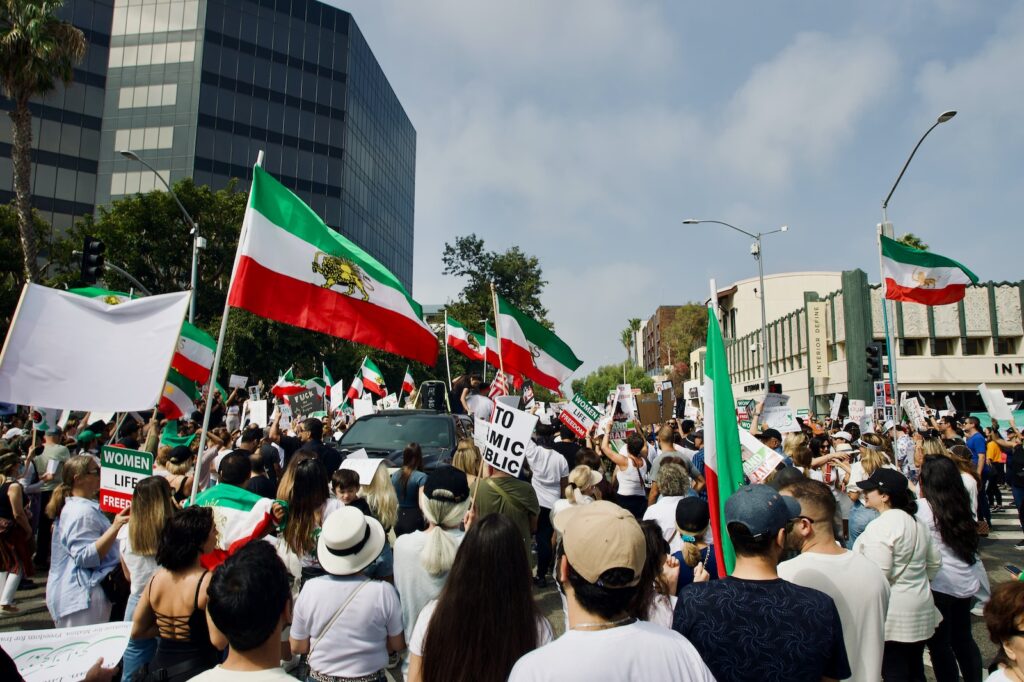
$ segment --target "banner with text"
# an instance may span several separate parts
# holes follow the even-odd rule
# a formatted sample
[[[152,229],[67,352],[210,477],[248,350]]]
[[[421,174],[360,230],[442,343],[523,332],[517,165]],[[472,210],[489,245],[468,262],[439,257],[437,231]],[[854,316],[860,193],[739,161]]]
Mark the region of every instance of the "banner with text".
[[[100,509],[105,512],[117,513],[128,507],[138,481],[151,476],[153,471],[153,455],[147,452],[105,445],[101,450],[101,483],[99,497]]]
[[[575,394],[571,402],[567,403],[559,415],[559,420],[579,437],[584,437],[600,416],[600,412],[595,408],[580,394]]]
[[[483,455],[486,462],[495,468],[514,476],[520,475],[525,457],[525,447],[531,437],[538,420],[536,416],[498,402],[496,402]]]

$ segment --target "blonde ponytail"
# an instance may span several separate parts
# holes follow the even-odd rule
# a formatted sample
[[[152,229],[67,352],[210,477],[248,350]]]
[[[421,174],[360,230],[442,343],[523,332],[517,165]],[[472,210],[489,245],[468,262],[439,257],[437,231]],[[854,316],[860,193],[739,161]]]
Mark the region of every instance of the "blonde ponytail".
[[[431,576],[438,577],[448,573],[453,563],[459,546],[445,529],[458,527],[468,509],[469,501],[455,502],[427,498],[423,495],[420,506],[425,518],[434,526],[427,531],[427,540],[420,554],[421,565]]]

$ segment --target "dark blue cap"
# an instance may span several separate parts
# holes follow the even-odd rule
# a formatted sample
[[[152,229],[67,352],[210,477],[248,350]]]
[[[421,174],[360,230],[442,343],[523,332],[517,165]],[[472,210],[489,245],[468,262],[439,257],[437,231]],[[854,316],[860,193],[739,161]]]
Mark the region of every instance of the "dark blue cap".
[[[774,534],[786,526],[790,520],[800,515],[801,509],[799,503],[792,497],[780,495],[775,489],[768,485],[759,484],[743,486],[728,498],[725,505],[725,524],[740,523],[755,537],[767,534]]]

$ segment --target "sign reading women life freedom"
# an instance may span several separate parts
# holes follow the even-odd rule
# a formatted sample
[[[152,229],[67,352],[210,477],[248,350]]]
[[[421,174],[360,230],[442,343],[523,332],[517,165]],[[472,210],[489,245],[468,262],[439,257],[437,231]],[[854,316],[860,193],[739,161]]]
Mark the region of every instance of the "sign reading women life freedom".
[[[516,477],[521,471],[527,443],[530,439],[538,420],[536,416],[496,401],[483,453],[485,461],[491,466]]]
[[[139,481],[152,475],[154,459],[152,453],[111,446],[103,446],[101,450],[101,485],[99,499],[100,509],[105,512],[118,513],[129,506],[136,486]]]

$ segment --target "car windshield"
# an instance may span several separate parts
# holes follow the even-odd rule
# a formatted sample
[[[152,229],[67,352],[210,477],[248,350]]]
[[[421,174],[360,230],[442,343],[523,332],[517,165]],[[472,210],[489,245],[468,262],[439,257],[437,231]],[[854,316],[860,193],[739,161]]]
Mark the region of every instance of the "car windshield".
[[[341,445],[356,445],[373,449],[395,450],[404,448],[409,442],[417,442],[423,447],[451,448],[451,440],[449,424],[447,417],[434,415],[382,415],[358,421],[345,433],[341,441]]]

